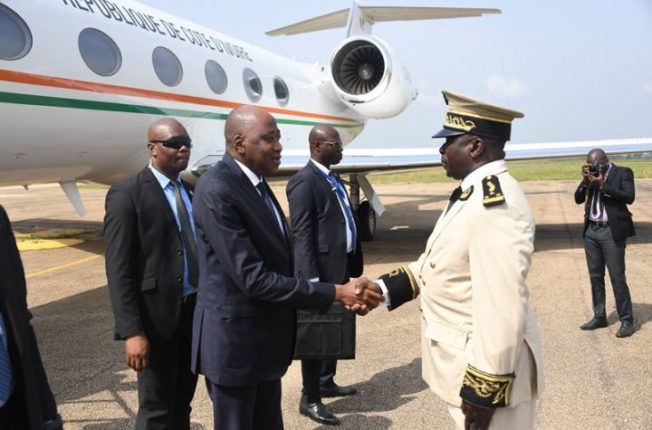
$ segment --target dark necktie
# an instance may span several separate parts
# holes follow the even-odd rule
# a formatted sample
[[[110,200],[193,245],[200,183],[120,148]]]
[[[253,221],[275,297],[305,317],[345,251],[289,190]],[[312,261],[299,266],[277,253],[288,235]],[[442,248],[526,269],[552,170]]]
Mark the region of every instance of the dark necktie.
[[[334,172],[330,171],[328,176],[330,177],[329,182],[334,186],[339,199],[345,214],[347,218],[349,227],[351,234],[352,248],[352,252],[355,252],[357,243],[357,234],[352,212],[348,204],[348,199],[345,191],[342,185],[339,181]]]
[[[7,348],[4,342],[6,338],[6,333],[2,333],[0,336],[0,400],[5,401],[7,400],[10,394],[11,384],[11,366],[10,362]]]
[[[447,213],[453,205],[459,198],[461,196],[462,192],[461,186],[459,186],[454,189],[449,198],[449,202],[445,213]]]
[[[261,180],[256,186],[271,216],[275,223],[279,228],[282,234],[283,230],[279,222],[273,202],[265,186],[265,182]]]
[[[172,181],[175,191],[175,198],[177,211],[181,225],[181,230],[186,256],[186,260],[188,268],[188,280],[191,285],[196,286],[198,285],[199,272],[197,258],[196,244],[187,209],[183,201],[179,184],[175,181]]]

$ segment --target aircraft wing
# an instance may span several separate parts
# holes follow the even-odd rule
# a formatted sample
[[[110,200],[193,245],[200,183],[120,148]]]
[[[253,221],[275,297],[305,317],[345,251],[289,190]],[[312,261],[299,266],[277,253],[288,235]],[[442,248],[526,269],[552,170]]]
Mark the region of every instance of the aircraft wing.
[[[430,148],[345,148],[342,160],[337,166],[332,168],[341,173],[359,173],[375,171],[403,171],[440,165],[439,145],[434,145]],[[583,158],[592,148],[602,148],[608,155],[652,152],[652,138],[621,139],[538,143],[507,143],[506,148],[506,160],[544,159],[579,156]],[[284,176],[290,175],[303,167],[309,159],[309,150],[287,150],[283,152],[280,173]]]

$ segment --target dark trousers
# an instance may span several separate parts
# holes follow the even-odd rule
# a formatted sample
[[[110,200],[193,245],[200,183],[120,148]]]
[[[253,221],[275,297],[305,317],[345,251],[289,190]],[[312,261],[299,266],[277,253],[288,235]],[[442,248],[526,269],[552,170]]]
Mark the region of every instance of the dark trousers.
[[[307,398],[308,403],[321,402],[320,389],[319,391],[320,385],[330,385],[334,383],[334,377],[336,372],[337,360],[301,360],[301,368],[303,385],[302,392]]]
[[[192,324],[194,303],[182,304],[179,333],[172,339],[165,342],[150,342],[150,357],[149,368],[138,372],[138,388],[139,406],[136,425],[136,430],[188,430],[190,426],[191,403],[197,382],[197,376],[190,371],[192,331]]]
[[[214,417],[214,430],[283,430],[283,425],[281,407],[281,379],[267,381],[254,386],[228,387],[211,383],[210,390],[212,394]]]
[[[24,398],[21,387],[19,385],[15,385],[13,392],[5,404],[0,409],[0,428],[3,430],[24,430],[30,428],[26,407],[24,403]]]
[[[605,265],[608,270],[614,294],[618,314],[621,321],[633,322],[632,304],[629,289],[626,282],[625,269],[625,255],[626,241],[615,242],[609,227],[601,227],[590,224],[585,233],[584,245],[591,285],[594,316],[598,318],[606,318],[605,301]]]

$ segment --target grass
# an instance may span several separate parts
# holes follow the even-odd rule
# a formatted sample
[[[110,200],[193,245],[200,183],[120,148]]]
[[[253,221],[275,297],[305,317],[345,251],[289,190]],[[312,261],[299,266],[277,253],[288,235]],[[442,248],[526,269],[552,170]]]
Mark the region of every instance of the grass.
[[[562,159],[509,161],[508,164],[511,174],[520,181],[580,180],[580,168],[584,163],[584,157]],[[425,183],[436,182],[448,182],[455,183],[459,181],[447,177],[443,167],[436,167],[414,171],[390,174],[376,173],[370,175],[373,184]],[[652,178],[652,160],[644,159],[617,158],[613,156],[612,160],[616,165],[629,167],[633,170],[635,179],[646,178]]]

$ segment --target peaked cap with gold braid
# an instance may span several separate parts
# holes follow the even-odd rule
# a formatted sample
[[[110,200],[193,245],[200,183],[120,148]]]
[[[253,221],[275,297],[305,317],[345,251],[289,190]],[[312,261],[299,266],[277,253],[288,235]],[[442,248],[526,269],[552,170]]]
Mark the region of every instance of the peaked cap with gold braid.
[[[524,114],[520,112],[488,104],[454,92],[442,90],[445,101],[448,106],[448,111],[444,120],[444,128],[431,137],[436,138],[444,138],[468,133],[482,137],[493,138],[506,141],[510,140],[511,122],[516,118],[523,118]]]

